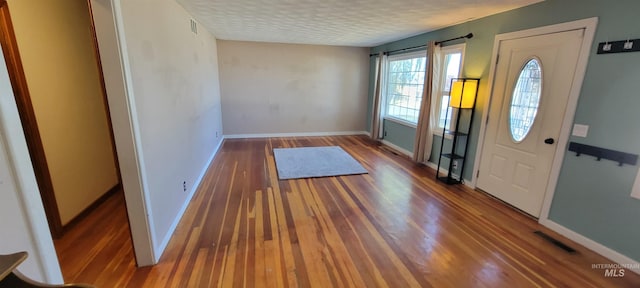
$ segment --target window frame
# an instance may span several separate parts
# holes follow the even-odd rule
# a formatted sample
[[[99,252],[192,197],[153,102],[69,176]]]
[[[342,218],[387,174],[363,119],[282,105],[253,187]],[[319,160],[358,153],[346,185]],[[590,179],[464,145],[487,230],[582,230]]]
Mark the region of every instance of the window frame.
[[[405,126],[416,128],[417,126],[417,121],[416,123],[394,116],[388,114],[388,92],[387,90],[389,85],[388,84],[390,68],[390,62],[411,59],[421,57],[425,57],[425,65],[424,69],[426,74],[426,69],[429,59],[427,59],[426,49],[422,49],[409,52],[390,55],[387,58],[384,64],[383,81],[383,97],[382,101],[383,106],[381,110],[382,110],[382,118],[385,120],[392,121]],[[423,80],[422,89],[424,89],[424,78]],[[422,101],[423,99],[419,100]]]
[[[436,122],[433,129],[433,135],[443,136],[445,127],[440,127],[439,122],[441,111],[442,102],[445,94],[444,88],[446,84],[446,67],[444,62],[447,55],[450,54],[460,53],[461,55],[458,74],[456,78],[461,78],[465,57],[466,43],[462,43],[443,47],[441,47],[437,56],[442,64],[441,66],[439,83],[437,87],[436,97],[432,111],[435,116]],[[455,119],[456,110],[454,108],[449,117],[451,118],[448,119],[450,126],[449,130],[455,129],[455,124],[451,123],[451,119]],[[452,138],[448,133],[445,137]]]

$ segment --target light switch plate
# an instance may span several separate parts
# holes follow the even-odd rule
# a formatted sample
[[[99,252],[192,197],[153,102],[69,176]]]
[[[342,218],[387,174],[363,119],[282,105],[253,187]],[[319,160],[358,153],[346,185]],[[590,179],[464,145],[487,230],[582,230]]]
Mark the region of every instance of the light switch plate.
[[[637,188],[633,190],[631,194],[631,197],[636,199],[640,200],[640,189],[637,189]]]
[[[578,124],[574,124],[573,128],[572,135],[578,137],[587,137],[589,126],[587,125]]]
[[[631,193],[631,197],[636,199],[640,200],[640,171],[638,171],[638,173],[634,182]]]

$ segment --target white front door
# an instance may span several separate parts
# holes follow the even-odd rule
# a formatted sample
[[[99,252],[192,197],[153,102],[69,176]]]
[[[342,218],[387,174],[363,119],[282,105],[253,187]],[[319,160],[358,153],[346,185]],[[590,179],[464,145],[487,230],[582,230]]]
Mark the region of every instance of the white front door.
[[[477,187],[535,217],[539,218],[559,136],[581,48],[584,29],[499,41],[498,62],[496,66],[490,111],[482,151],[477,182]]]

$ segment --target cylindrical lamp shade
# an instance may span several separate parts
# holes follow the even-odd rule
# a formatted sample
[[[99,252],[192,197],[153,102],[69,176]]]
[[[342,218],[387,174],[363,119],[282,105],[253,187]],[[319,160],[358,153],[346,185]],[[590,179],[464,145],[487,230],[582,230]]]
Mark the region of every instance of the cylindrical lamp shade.
[[[475,100],[478,83],[478,80],[460,79],[454,79],[451,87],[452,87],[450,95],[450,106],[456,108],[473,108]]]

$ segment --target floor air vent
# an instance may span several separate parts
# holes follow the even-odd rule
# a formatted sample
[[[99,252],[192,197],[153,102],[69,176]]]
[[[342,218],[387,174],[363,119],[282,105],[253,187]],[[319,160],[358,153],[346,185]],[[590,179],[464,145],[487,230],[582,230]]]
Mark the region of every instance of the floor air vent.
[[[564,250],[569,253],[573,254],[576,253],[576,250],[556,239],[548,235],[541,231],[535,231],[534,233],[539,236],[558,247]]]

